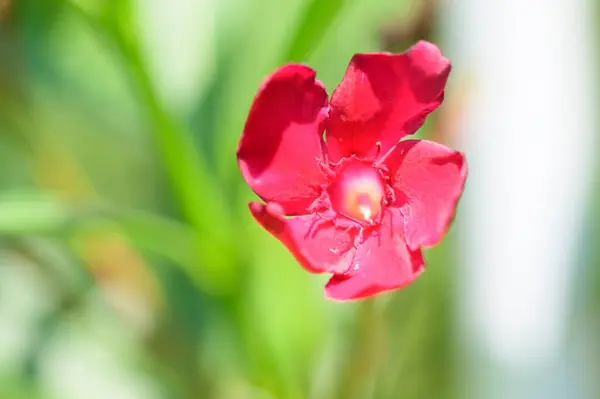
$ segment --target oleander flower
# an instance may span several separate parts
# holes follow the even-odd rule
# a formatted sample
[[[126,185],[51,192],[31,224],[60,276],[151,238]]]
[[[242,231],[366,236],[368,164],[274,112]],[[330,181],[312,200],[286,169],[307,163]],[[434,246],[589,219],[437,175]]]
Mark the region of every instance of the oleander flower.
[[[451,65],[435,45],[422,40],[402,54],[381,53],[357,54],[352,58],[342,81],[329,99],[323,84],[317,80],[315,71],[305,65],[293,64],[282,66],[264,80],[253,102],[237,151],[239,166],[245,181],[264,202],[251,202],[248,206],[255,219],[268,231],[285,245],[303,267],[310,272],[333,274],[325,288],[326,296],[338,300],[359,299],[402,287],[416,279],[425,267],[421,248],[434,245],[440,241],[450,224],[467,175],[467,166],[463,154],[438,143],[425,140],[400,140],[418,131],[430,113],[441,104]]]

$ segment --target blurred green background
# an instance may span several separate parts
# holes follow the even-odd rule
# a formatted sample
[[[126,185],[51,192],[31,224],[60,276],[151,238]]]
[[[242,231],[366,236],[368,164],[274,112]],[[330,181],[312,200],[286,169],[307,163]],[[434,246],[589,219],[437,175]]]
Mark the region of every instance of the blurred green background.
[[[234,153],[252,98],[263,77],[285,61],[310,63],[331,94],[354,53],[385,50],[403,50],[420,38],[437,39],[435,1],[387,0],[176,0],[0,0],[0,398],[341,398],[456,398],[462,356],[456,346],[454,319],[456,268],[453,228],[440,246],[426,251],[429,269],[416,283],[400,291],[360,302],[337,303],[326,300],[321,289],[328,276],[310,275],[300,268],[286,250],[252,220],[245,204],[255,197],[240,177]],[[453,145],[452,106],[460,106],[460,91],[454,94],[419,134]]]

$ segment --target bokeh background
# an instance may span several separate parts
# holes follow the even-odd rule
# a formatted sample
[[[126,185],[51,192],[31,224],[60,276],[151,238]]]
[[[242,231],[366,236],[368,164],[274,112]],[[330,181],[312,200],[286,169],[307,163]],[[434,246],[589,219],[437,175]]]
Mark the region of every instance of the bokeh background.
[[[600,389],[600,253],[597,249],[600,231],[600,187],[595,160],[598,67],[595,54],[600,44],[595,1],[365,0],[0,0],[0,398],[114,399],[195,398],[378,399],[599,398]],[[421,38],[436,42],[455,64],[444,103],[418,134],[466,152],[471,174],[453,226],[441,245],[426,251],[429,268],[417,282],[402,290],[359,302],[337,303],[326,300],[321,289],[327,277],[305,273],[283,247],[252,221],[245,204],[254,197],[236,169],[235,149],[253,96],[263,77],[285,61],[310,63],[331,94],[354,52],[402,51]]]

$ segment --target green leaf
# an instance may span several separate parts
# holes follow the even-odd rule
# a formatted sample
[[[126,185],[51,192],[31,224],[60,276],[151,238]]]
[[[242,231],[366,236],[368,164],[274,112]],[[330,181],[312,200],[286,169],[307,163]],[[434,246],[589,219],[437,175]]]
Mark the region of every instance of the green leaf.
[[[226,222],[229,217],[221,189],[196,150],[194,140],[182,121],[170,113],[159,97],[149,74],[135,26],[132,7],[128,2],[121,2],[114,20],[106,20],[106,16],[90,14],[76,2],[71,0],[69,4],[80,16],[109,40],[123,60],[122,64],[143,107],[149,124],[153,139],[173,188],[174,193],[187,220],[198,229],[221,239],[226,239],[227,235],[223,228],[232,224]]]
[[[290,62],[303,62],[317,46],[337,16],[343,9],[348,0],[330,0],[326,1],[320,0],[312,0],[306,8],[294,35],[281,63]]]
[[[196,252],[195,247],[197,240],[197,235],[192,227],[167,218],[149,213],[137,211],[125,212],[120,216],[114,218],[120,229],[127,237],[135,247],[163,257],[181,266],[189,271],[195,269],[198,263],[195,257]]]
[[[235,254],[231,247],[220,242],[215,242],[210,235],[203,234],[190,225],[152,213],[133,210],[111,210],[96,217],[89,218],[86,223],[80,223],[76,228],[81,229],[93,228],[99,225],[110,226],[124,234],[135,248],[164,258],[183,269],[198,286],[202,291],[215,295],[219,295],[235,289],[237,274],[229,272],[229,269],[220,267],[223,263],[233,263]]]
[[[202,290],[214,294],[221,294],[235,288],[236,274],[220,266],[224,263],[233,263],[235,254],[232,243],[215,242],[210,235],[202,234],[192,226],[152,213],[133,210],[117,210],[96,204],[77,205],[66,202],[50,193],[34,190],[20,190],[0,193],[0,235],[9,236],[29,236],[33,235],[52,236],[62,236],[82,233],[100,228],[108,228],[124,234],[135,248],[165,258],[184,270],[198,285]]]
[[[65,228],[73,216],[73,212],[67,207],[55,198],[49,195],[43,194],[37,192],[24,190],[18,191],[5,192],[0,194],[0,235],[7,235],[41,234],[57,232]]]

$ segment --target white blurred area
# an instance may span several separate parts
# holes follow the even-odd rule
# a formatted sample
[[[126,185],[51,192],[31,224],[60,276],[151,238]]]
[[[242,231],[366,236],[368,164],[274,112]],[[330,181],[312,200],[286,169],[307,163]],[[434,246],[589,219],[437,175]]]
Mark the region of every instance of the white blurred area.
[[[69,317],[60,319],[59,293],[51,286],[37,267],[24,257],[2,250],[0,254],[0,372],[5,376],[17,375],[24,369],[31,368],[30,372],[38,374],[40,385],[49,398],[82,398],[95,399],[107,398],[130,399],[142,398],[153,399],[162,397],[159,388],[152,380],[131,368],[124,360],[140,356],[139,343],[131,330],[127,331],[98,291],[90,290],[82,306],[69,313]],[[38,242],[30,242],[47,258],[60,264],[62,259],[53,251]]]
[[[461,273],[459,277],[461,339],[467,356],[464,360],[467,373],[464,397],[481,399],[592,398],[585,385],[585,361],[577,352],[572,330],[573,300],[587,201],[590,197],[596,133],[596,108],[594,5],[590,0],[508,0],[489,2],[478,0],[445,0],[442,6],[444,48],[454,64],[454,87],[467,86],[467,102],[461,114],[462,150],[466,151],[470,169],[461,214]]]
[[[212,0],[175,0],[171,1],[153,0],[136,0],[136,14],[142,34],[145,56],[149,66],[151,75],[164,102],[170,106],[172,112],[185,114],[190,112],[190,107],[200,99],[205,87],[216,67],[215,30],[216,3]]]

